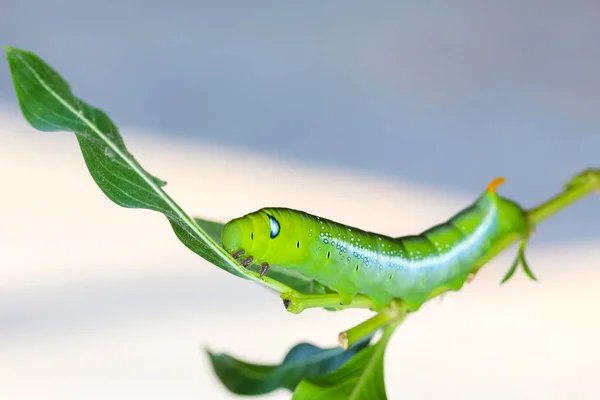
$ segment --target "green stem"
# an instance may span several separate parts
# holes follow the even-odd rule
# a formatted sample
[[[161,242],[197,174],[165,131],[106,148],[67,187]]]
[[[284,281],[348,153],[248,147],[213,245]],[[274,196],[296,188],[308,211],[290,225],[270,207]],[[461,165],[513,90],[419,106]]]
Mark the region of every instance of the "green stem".
[[[338,339],[341,347],[345,350],[347,349],[361,339],[392,322],[402,322],[407,314],[407,310],[401,306],[401,302],[394,302],[387,308],[369,319],[350,329],[339,334]]]
[[[574,177],[566,186],[563,192],[557,195],[540,205],[528,211],[532,224],[536,224],[548,218],[575,202],[581,198],[586,196],[594,191],[600,191],[600,169],[588,169]]]
[[[390,324],[385,327],[381,339],[377,342],[377,346],[380,346],[384,348],[386,347],[389,340],[393,334],[395,330],[403,321],[406,315],[406,314],[396,321]]]
[[[374,306],[373,301],[369,298],[367,296],[361,295],[354,296],[351,303],[346,305],[341,305],[341,299],[340,295],[336,293],[328,294],[304,294],[294,291],[281,294],[280,298],[282,299],[288,312],[298,314],[309,308],[333,308],[337,309],[358,308],[373,308]]]

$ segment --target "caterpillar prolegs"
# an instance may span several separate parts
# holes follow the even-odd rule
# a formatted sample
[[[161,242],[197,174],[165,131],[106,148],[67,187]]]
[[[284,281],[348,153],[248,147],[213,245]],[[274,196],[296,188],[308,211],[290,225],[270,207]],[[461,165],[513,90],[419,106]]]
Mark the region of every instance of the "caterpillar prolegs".
[[[416,310],[434,294],[447,290],[459,290],[467,280],[472,278],[485,261],[485,255],[499,243],[505,240],[522,239],[519,255],[504,280],[510,279],[520,261],[529,276],[535,280],[525,262],[524,249],[532,228],[525,211],[517,204],[498,195],[495,189],[504,182],[504,178],[497,178],[490,182],[483,194],[471,205],[444,222],[419,234],[395,238],[365,231],[300,211],[286,208],[264,208],[228,222],[222,231],[222,241],[225,249],[239,259],[244,266],[254,263],[261,264],[261,276],[268,272],[269,265],[290,269],[338,293],[345,304],[356,294],[366,295],[378,305],[385,305],[394,299],[401,299],[410,311]]]

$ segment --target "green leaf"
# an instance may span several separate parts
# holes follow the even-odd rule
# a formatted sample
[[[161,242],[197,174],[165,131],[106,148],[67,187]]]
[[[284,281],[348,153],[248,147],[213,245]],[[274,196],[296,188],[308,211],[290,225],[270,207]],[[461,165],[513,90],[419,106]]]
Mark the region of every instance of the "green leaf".
[[[198,225],[198,226],[202,228],[214,241],[220,243],[221,241],[221,234],[223,229],[226,224],[218,222],[199,218],[193,218]]]
[[[518,254],[514,261],[509,270],[502,279],[501,284],[503,284],[509,280],[514,274],[515,273],[517,268],[520,261],[520,257]]]
[[[528,241],[522,241],[519,247],[517,256],[514,262],[509,270],[501,282],[502,284],[509,280],[515,273],[519,263],[523,266],[523,270],[530,279],[537,281],[537,280],[529,266],[527,261],[525,257],[525,251]]]
[[[384,378],[384,355],[387,344],[394,330],[398,326],[399,322],[386,327],[381,338],[376,344],[369,347],[359,353],[340,368],[330,374],[313,378],[308,377],[300,382],[293,395],[292,400],[387,400]]]
[[[190,249],[208,261],[236,276],[257,281],[279,292],[290,291],[290,288],[267,277],[259,278],[257,274],[242,267],[213,239],[196,224],[162,189],[165,182],[153,176],[143,169],[126,147],[117,127],[103,111],[88,104],[74,95],[68,83],[51,67],[35,54],[12,47],[6,47],[8,60],[18,101],[23,114],[32,127],[42,131],[70,131],[75,133],[86,164],[93,179],[104,193],[114,202],[122,207],[148,209],[163,213],[169,221],[178,238]]]
[[[362,350],[369,345],[372,335],[360,341],[345,351],[338,347],[327,349],[322,349],[309,343],[302,343],[295,346],[289,351],[280,365],[261,365],[248,363],[232,357],[226,354],[214,354],[207,351],[215,373],[222,383],[233,393],[243,395],[262,395],[278,389],[286,389],[293,391],[302,379],[321,376],[336,370]]]
[[[528,277],[532,280],[537,281],[537,279],[530,268],[526,259],[525,254],[525,250],[527,243],[528,242],[523,242],[520,248],[519,252],[522,266],[524,271]]]

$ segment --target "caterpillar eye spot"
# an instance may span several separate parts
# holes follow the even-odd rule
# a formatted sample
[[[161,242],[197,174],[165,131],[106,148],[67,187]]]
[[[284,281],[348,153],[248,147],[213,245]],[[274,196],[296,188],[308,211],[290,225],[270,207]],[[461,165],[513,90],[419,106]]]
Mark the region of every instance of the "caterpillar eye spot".
[[[327,258],[330,258],[331,254],[331,253],[329,250],[327,253]]]
[[[254,236],[253,231],[250,236],[251,238],[252,241],[254,238]]]
[[[355,270],[357,273],[359,269],[359,265],[356,265]]]
[[[268,215],[269,220],[270,232],[270,237],[271,239],[276,238],[280,231],[280,225],[278,221],[273,217],[270,215]]]
[[[300,243],[299,240],[296,244],[296,248],[299,248],[300,247]]]

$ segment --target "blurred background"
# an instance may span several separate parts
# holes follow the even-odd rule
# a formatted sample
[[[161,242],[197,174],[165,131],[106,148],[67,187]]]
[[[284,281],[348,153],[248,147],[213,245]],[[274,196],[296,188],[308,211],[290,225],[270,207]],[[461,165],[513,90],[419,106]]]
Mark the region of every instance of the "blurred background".
[[[366,229],[392,235],[414,233],[451,216],[478,196],[490,179],[502,174],[508,181],[499,191],[528,208],[558,192],[569,178],[583,169],[600,165],[600,89],[600,5],[594,1],[406,2],[327,1],[323,2],[129,0],[98,2],[75,0],[0,0],[0,43],[36,52],[70,82],[77,96],[105,111],[118,124],[130,150],[147,170],[168,182],[167,192],[192,215],[224,221],[268,205],[297,208]],[[255,284],[236,279],[191,253],[176,238],[163,216],[150,211],[120,209],[101,193],[87,171],[72,133],[41,133],[30,128],[20,114],[5,60],[0,63],[0,175],[3,185],[0,209],[0,393],[2,399],[234,399],[213,375],[203,349],[228,352],[249,362],[276,363],[299,340],[335,347],[337,334],[366,318],[369,312],[351,311],[335,314],[313,310],[297,315],[286,314],[277,295]],[[389,398],[596,399],[600,361],[597,282],[600,277],[600,197],[590,196],[539,227],[527,257],[540,282],[529,282],[520,270],[507,285],[498,285],[516,253],[514,248],[489,264],[470,286],[426,305],[397,331],[387,352],[385,369]],[[282,390],[263,398],[285,399],[291,396]]]

